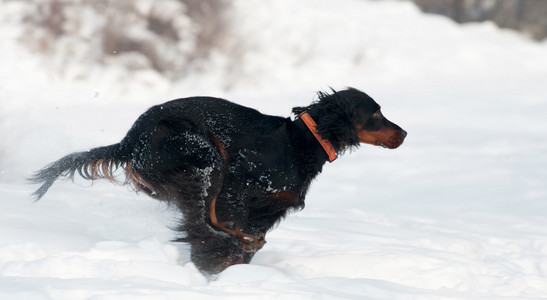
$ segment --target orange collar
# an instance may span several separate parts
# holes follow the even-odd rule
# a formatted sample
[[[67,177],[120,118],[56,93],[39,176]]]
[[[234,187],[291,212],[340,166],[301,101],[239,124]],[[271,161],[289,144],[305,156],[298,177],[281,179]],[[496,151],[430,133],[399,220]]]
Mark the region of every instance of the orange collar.
[[[328,140],[321,138],[317,131],[317,125],[310,115],[306,112],[304,112],[299,115],[299,117],[306,125],[324,149],[327,154],[329,158],[329,162],[330,162],[334,161],[337,157],[336,151],[334,149],[332,145]]]

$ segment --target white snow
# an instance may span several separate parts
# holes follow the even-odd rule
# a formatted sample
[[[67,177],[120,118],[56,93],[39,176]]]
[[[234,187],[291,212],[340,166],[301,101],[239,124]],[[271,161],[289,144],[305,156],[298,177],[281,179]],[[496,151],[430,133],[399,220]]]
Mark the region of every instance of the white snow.
[[[234,21],[248,51],[242,55],[242,67],[225,79],[217,67],[229,63],[220,53],[210,64],[211,71],[172,84],[150,71],[129,72],[76,62],[69,64],[74,73],[88,73],[84,80],[50,71],[50,58],[31,54],[16,41],[18,27],[13,18],[21,2],[0,2],[0,66],[0,295],[0,299],[280,299],[547,299],[547,43],[535,43],[513,32],[499,29],[488,23],[461,26],[441,17],[421,14],[411,3],[399,1],[319,0],[236,1]],[[249,265],[232,266],[213,280],[206,280],[189,261],[188,246],[170,242],[179,214],[162,204],[122,187],[98,181],[57,182],[40,202],[34,202],[29,195],[35,188],[24,181],[32,172],[66,154],[119,141],[138,116],[148,107],[174,98],[196,95],[220,96],[269,114],[288,116],[291,107],[309,104],[317,90],[352,86],[365,90],[381,104],[385,115],[410,133],[402,147],[393,151],[366,145],[326,166],[311,188],[305,209],[290,216],[265,237],[268,242]]]

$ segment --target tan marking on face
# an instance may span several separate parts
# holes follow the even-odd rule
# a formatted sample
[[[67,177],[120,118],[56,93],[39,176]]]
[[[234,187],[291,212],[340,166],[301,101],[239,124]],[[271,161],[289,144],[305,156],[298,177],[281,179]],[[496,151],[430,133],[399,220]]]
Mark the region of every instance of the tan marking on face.
[[[401,131],[396,129],[382,129],[374,131],[370,131],[364,130],[360,127],[357,127],[359,142],[379,146],[384,146],[391,149],[399,147],[404,141],[404,137]]]

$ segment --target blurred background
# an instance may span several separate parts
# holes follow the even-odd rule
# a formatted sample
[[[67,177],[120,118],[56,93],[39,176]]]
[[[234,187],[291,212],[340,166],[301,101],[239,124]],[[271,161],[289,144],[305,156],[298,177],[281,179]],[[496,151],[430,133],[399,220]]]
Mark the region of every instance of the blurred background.
[[[540,41],[547,37],[547,21],[544,17],[547,13],[547,2],[539,0],[502,0],[498,1],[486,0],[413,0],[423,11],[447,16],[459,23],[491,21],[502,28],[507,28],[516,30],[533,39]]]
[[[154,71],[170,81],[180,81],[192,75],[204,71],[221,56],[225,59],[222,71],[225,77],[233,72],[244,72],[245,57],[258,50],[253,35],[276,25],[271,23],[292,21],[292,28],[297,30],[301,23],[314,21],[313,15],[308,19],[302,18],[309,15],[297,10],[314,10],[306,6],[263,3],[252,1],[205,0],[120,1],[108,0],[52,0],[32,1],[2,0],[3,26],[12,26],[14,38],[23,46],[33,53],[54,58],[58,72],[69,73],[66,69],[77,62],[92,65],[114,66],[133,71]],[[547,5],[546,1],[530,0],[413,0],[425,12],[440,14],[449,17],[459,23],[492,21],[499,27],[513,29],[528,37],[540,41],[547,36]],[[257,19],[252,19],[255,28],[244,28],[253,32],[243,30],[240,25],[245,14],[272,9],[270,17],[264,12],[263,23],[256,23]],[[287,50],[298,50],[305,46],[310,36],[292,40]],[[236,84],[235,79],[225,78],[224,88],[230,88]],[[82,74],[65,74],[69,76],[85,76]]]
[[[345,54],[335,59],[345,67],[362,64],[373,57],[374,46],[371,38],[378,34],[374,28],[363,28],[367,21],[360,23],[359,16],[368,16],[364,11],[346,12],[347,19],[340,13],[362,2],[383,2],[379,0],[344,1],[339,4],[321,0],[317,6],[326,6],[323,10],[306,1],[299,4],[291,4],[284,1],[276,2],[213,0],[149,0],[127,1],[101,0],[49,0],[33,1],[1,0],[3,43],[15,43],[30,54],[44,58],[41,67],[47,76],[62,79],[94,80],[100,69],[116,69],[122,79],[153,77],[164,84],[172,85],[188,82],[197,83],[195,76],[205,74],[216,79],[213,86],[228,90],[245,84],[250,80],[262,84],[256,77],[258,72],[272,72],[272,67],[280,68],[288,64],[294,69],[304,69],[308,63],[321,59],[316,55],[327,56],[335,46],[317,47],[327,43],[342,44],[346,49],[334,54]],[[531,39],[541,41],[547,37],[547,2],[538,0],[413,0],[414,4],[422,11],[446,16],[459,23],[478,22],[492,22],[501,28],[512,29]],[[398,28],[402,38],[412,28]],[[356,10],[374,10],[373,6],[362,6]],[[377,22],[383,26],[397,26],[391,22]],[[413,9],[412,3],[397,6]],[[257,56],[270,62],[256,62]],[[273,52],[274,48],[278,52],[268,56],[263,52]],[[327,6],[335,7],[335,11],[328,11]],[[330,41],[320,41],[324,37]]]

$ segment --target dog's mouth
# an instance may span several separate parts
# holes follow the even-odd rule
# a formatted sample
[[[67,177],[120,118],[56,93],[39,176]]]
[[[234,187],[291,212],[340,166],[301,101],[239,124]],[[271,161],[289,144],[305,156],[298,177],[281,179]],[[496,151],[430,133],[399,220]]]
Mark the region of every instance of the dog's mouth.
[[[375,144],[377,146],[379,146],[383,148],[390,149],[395,149],[399,147],[403,142],[403,140],[402,139],[395,142],[391,142],[387,144],[381,143],[383,142],[376,141]]]
[[[378,141],[377,141],[374,143],[378,146],[385,148],[391,148],[389,147],[383,143]]]
[[[399,129],[393,130],[384,130],[372,131],[360,130],[358,133],[359,140],[361,143],[365,143],[389,149],[394,149],[399,147],[404,141],[407,134],[405,130]]]
[[[404,142],[406,135],[406,131],[402,130],[400,130],[387,139],[383,141],[377,140],[373,143],[377,146],[379,146],[383,148],[392,149],[398,148]]]

